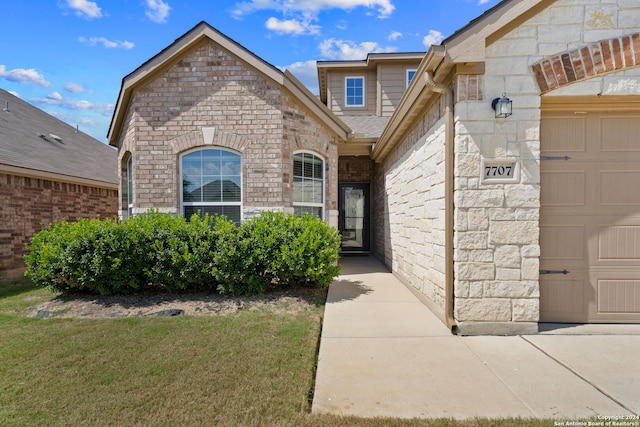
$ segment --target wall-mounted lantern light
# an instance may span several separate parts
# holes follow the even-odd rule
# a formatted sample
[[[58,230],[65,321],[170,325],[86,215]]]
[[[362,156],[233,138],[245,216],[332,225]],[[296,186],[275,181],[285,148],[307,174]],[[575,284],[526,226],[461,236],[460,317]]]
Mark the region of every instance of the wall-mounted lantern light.
[[[502,98],[496,98],[491,102],[492,107],[495,111],[495,118],[505,118],[512,115],[512,101],[503,93]]]

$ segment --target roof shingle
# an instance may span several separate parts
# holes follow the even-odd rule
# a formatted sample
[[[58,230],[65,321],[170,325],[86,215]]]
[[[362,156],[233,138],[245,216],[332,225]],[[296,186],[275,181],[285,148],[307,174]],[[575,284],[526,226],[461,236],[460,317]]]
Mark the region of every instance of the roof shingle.
[[[118,184],[117,161],[117,151],[54,117],[4,90],[0,89],[0,101],[2,109],[0,113],[0,164],[16,167],[64,175],[71,178],[81,178],[113,184]]]

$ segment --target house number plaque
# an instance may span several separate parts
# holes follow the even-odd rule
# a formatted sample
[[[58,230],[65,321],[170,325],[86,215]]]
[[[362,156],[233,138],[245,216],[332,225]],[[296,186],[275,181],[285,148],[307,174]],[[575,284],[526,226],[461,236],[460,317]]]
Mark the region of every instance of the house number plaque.
[[[482,158],[481,165],[481,182],[486,184],[495,183],[513,183],[518,182],[518,163],[516,159],[509,158],[507,159],[488,159]]]

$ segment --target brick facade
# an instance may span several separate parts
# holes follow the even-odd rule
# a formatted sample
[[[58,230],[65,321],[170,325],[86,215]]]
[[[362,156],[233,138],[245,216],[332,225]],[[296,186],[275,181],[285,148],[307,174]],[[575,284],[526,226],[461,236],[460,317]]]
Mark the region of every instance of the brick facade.
[[[292,166],[293,153],[297,151],[309,151],[325,160],[325,219],[333,225],[337,225],[337,144],[338,136],[281,85],[236,57],[212,41],[205,38],[168,63],[151,79],[134,88],[122,129],[118,138],[121,192],[126,192],[125,167],[128,156],[133,156],[133,214],[140,213],[152,208],[176,214],[181,213],[180,186],[180,155],[190,150],[207,146],[226,148],[240,155],[242,163],[242,205],[243,217],[247,218],[265,209],[293,211],[293,179]],[[126,198],[121,196],[120,213],[126,212]],[[205,140],[205,134],[212,136],[212,141]]]
[[[17,277],[23,273],[25,265],[22,257],[26,254],[25,245],[36,232],[40,231],[42,227],[63,219],[71,221],[83,218],[113,218],[117,216],[118,196],[117,190],[31,177],[6,174],[0,174],[0,278]]]
[[[352,156],[354,157],[340,157],[338,164],[338,181],[341,183],[369,183],[372,181],[374,162],[368,157],[363,156],[359,157]]]
[[[598,75],[634,67],[640,65],[640,33],[636,33],[598,42],[546,58],[536,63],[531,66],[541,93],[546,93],[559,87]]]

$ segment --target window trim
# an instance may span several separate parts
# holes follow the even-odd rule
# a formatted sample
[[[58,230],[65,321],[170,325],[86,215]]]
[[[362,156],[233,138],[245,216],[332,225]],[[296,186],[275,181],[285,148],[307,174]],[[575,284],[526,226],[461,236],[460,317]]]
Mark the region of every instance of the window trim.
[[[405,73],[406,78],[405,80],[406,84],[406,88],[408,88],[413,78],[415,78],[415,74],[417,73],[417,69],[411,68],[407,69],[406,70],[406,75]],[[409,73],[413,71],[414,75],[411,79],[410,81],[409,77]]]
[[[127,216],[129,217],[133,215],[133,205],[134,207],[133,200],[133,156],[131,153],[126,160],[127,185]]]
[[[322,203],[295,202],[295,180],[296,176],[293,168],[292,170],[292,180],[293,178],[292,188],[293,192],[292,197],[292,207],[317,207],[321,208],[321,219],[325,220],[326,210],[325,203],[326,205],[326,159],[314,151],[308,150],[297,150],[293,152],[292,160],[293,158],[292,169],[294,165],[296,155],[301,154],[308,154],[318,159],[322,162],[321,170],[322,170]],[[302,178],[306,178],[303,175]]]
[[[365,76],[345,76],[344,97],[344,103],[345,107],[354,108],[360,108],[366,106],[366,81]],[[362,104],[349,104],[348,101],[347,91],[348,89],[347,83],[349,79],[358,79],[362,81]]]
[[[179,158],[179,192],[180,212],[183,217],[185,214],[185,206],[240,206],[240,221],[242,221],[244,217],[243,204],[244,195],[243,186],[243,172],[242,174],[243,160],[241,154],[233,150],[218,146],[198,146],[180,153]],[[235,155],[240,159],[240,202],[184,202],[184,198],[183,173],[184,175],[183,160],[184,156],[200,151],[210,150],[225,151]]]

